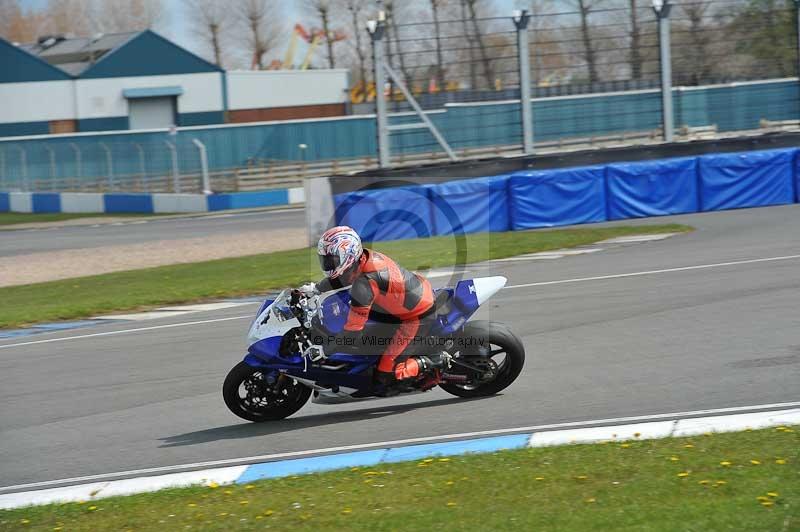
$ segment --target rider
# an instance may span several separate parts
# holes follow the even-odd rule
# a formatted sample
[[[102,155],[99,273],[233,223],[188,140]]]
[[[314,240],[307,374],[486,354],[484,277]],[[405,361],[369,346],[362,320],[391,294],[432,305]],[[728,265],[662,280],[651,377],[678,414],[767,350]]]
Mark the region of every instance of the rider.
[[[429,281],[420,275],[407,271],[385,255],[362,247],[361,239],[355,230],[346,226],[338,226],[325,231],[318,243],[318,252],[320,263],[326,277],[314,286],[304,288],[324,292],[349,286],[351,301],[349,313],[343,334],[348,340],[345,345],[362,346],[362,335],[368,318],[394,325],[394,332],[377,366],[376,380],[387,385],[395,380],[415,379],[434,369],[440,369],[443,364],[442,355],[412,356],[396,364],[398,357],[414,353],[408,348],[414,344],[413,339],[426,335],[435,321],[434,294]]]

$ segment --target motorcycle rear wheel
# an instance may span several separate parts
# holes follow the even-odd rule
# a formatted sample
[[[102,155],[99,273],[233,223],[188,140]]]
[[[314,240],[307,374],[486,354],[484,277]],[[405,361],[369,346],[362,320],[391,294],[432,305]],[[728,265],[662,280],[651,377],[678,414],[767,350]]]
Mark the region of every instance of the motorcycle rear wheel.
[[[274,384],[269,384],[263,371],[248,365],[243,361],[232,368],[226,377],[223,386],[223,398],[226,405],[232,413],[243,419],[254,422],[274,421],[283,419],[297,412],[308,400],[311,394],[311,389],[289,377],[283,377],[284,381],[279,388]]]
[[[441,388],[451,394],[459,397],[468,398],[490,396],[498,393],[510,385],[519,375],[524,365],[525,353],[521,340],[515,335],[507,325],[498,322],[482,321],[475,321],[467,324],[460,339],[473,339],[479,345],[490,349],[489,358],[494,359],[502,356],[502,360],[497,366],[497,374],[495,378],[489,381],[467,385],[452,383],[439,384]],[[470,354],[468,349],[467,352],[461,353],[463,362],[478,364],[488,358],[477,354]]]

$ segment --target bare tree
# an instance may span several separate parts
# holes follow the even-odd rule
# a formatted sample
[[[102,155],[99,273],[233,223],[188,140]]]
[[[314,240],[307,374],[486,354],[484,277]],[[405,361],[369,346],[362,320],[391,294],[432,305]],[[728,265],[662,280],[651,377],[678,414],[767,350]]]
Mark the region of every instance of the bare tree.
[[[441,31],[439,15],[440,15],[440,10],[443,6],[445,0],[430,0],[433,18],[436,55],[436,76],[438,88],[439,90],[443,90],[445,86],[444,66],[441,42]]]
[[[368,52],[365,46],[366,42],[364,35],[366,21],[363,15],[368,0],[343,0],[344,9],[348,12],[349,18],[350,30],[352,37],[350,41],[352,47],[356,55],[358,66],[358,77],[361,82],[366,84],[368,78],[366,68]]]
[[[46,18],[40,13],[23,11],[19,0],[0,0],[0,36],[11,42],[29,42],[33,41],[42,34],[42,31],[46,24]]]
[[[321,23],[327,50],[328,61],[328,65],[331,69],[335,68],[335,58],[333,46],[337,39],[337,37],[332,29],[332,20],[333,12],[330,0],[308,0],[308,7],[314,11]]]
[[[630,48],[629,59],[631,71],[631,79],[639,81],[642,77],[642,70],[643,62],[641,45],[642,47],[641,31],[638,16],[638,11],[637,0],[629,0],[630,32]]]
[[[276,45],[279,35],[275,22],[278,17],[279,3],[275,0],[238,0],[236,5],[239,22],[242,29],[240,33],[242,47],[250,58],[250,68],[260,70],[264,68],[265,60],[265,55],[272,51]]]
[[[49,1],[43,13],[47,19],[47,31],[56,34],[76,36],[86,36],[90,35],[96,31],[92,26],[92,12],[93,6],[91,0],[49,0]]]
[[[187,11],[187,17],[193,32],[204,45],[211,49],[214,64],[221,67],[223,63],[223,55],[222,34],[229,20],[229,11],[225,2],[221,0],[183,0]]]
[[[489,56],[483,33],[481,30],[478,18],[478,6],[481,0],[463,0],[465,3],[469,12],[469,17],[472,23],[474,36],[478,45],[487,85],[490,88],[494,86],[494,82],[495,76]]]
[[[578,10],[578,14],[580,18],[580,33],[584,51],[583,54],[585,59],[588,72],[589,82],[592,83],[599,81],[597,69],[597,54],[595,48],[595,43],[593,42],[589,19],[592,12],[599,0],[594,2],[590,0],[570,0]]]

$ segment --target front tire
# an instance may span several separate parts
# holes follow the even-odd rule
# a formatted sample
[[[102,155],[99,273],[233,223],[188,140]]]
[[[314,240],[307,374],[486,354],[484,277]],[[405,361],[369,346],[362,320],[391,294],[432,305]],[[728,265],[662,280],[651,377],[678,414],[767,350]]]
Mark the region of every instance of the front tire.
[[[461,353],[461,359],[466,362],[475,364],[486,363],[487,358],[493,360],[496,365],[497,374],[495,378],[487,382],[466,385],[451,383],[446,383],[439,385],[442,389],[455,396],[466,398],[482,397],[496,394],[506,388],[518,377],[524,366],[525,354],[521,340],[515,335],[507,325],[497,322],[481,321],[467,323],[461,338],[475,340],[479,346],[486,346],[475,349],[467,349]],[[480,353],[480,349],[489,348],[488,357],[486,352]],[[496,360],[502,356],[502,360]]]
[[[297,412],[307,401],[311,394],[311,389],[287,376],[281,375],[277,383],[269,384],[264,373],[261,369],[253,367],[243,361],[232,368],[226,377],[223,386],[223,394],[224,402],[231,412],[243,419],[255,422],[274,421],[283,419]]]

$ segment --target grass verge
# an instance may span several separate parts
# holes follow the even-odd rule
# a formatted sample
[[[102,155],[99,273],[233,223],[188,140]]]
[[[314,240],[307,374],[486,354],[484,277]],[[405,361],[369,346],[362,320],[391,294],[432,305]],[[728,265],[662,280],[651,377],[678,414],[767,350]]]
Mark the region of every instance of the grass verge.
[[[674,531],[687,530],[787,531],[800,529],[800,488],[798,462],[800,427],[771,429],[695,437],[504,451],[491,454],[431,459],[256,482],[248,485],[186,488],[82,503],[69,503],[0,512],[0,529],[100,531],[107,530],[250,530],[270,528],[284,530],[559,530],[563,531],[618,530]]]
[[[4,212],[0,214],[0,226],[5,226],[34,223],[40,223],[64,221],[82,218],[107,218],[112,217],[116,218],[131,217],[154,216],[146,214],[120,214],[98,213],[26,213]]]
[[[307,248],[251,256],[136,270],[34,284],[0,288],[0,328],[45,321],[80,318],[112,311],[127,310],[215,298],[255,294],[320,278],[319,264],[313,249]],[[583,245],[614,237],[629,235],[689,231],[691,227],[675,224],[630,226],[518,232],[473,234],[465,238],[439,237],[425,239],[376,243],[374,248],[385,252],[409,269],[449,266],[528,253]]]

